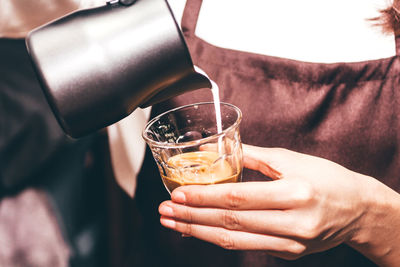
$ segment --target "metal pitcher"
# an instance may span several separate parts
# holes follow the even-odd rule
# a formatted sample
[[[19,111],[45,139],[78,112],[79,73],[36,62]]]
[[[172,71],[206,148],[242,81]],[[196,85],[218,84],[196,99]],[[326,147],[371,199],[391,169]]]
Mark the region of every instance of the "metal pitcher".
[[[202,88],[211,88],[211,83],[207,77],[195,71],[185,40],[168,4],[165,0],[114,0],[101,7],[77,11],[36,29],[29,34],[26,40],[27,47],[40,82],[50,105],[64,131],[72,137],[80,137],[114,123],[127,116],[138,107],[146,107],[191,90]]]

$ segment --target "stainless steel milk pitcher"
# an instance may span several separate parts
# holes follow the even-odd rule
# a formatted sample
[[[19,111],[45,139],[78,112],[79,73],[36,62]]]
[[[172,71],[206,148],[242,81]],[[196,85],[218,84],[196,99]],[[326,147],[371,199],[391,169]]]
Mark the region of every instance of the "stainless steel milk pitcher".
[[[50,105],[64,131],[72,137],[80,137],[116,122],[129,114],[138,107],[146,107],[191,90],[202,88],[211,88],[211,83],[207,77],[195,71],[185,40],[175,20],[168,4],[165,0],[114,0],[101,7],[77,11],[32,31],[26,39],[27,47],[40,82]]]

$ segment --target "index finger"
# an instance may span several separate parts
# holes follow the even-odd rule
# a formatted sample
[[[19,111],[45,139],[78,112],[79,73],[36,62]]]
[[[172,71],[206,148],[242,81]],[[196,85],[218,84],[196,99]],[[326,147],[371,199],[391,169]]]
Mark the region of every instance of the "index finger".
[[[284,180],[280,180],[265,182],[255,182],[233,183],[210,185],[199,185],[181,186],[174,190],[171,195],[171,200],[175,202],[187,205],[199,207],[209,207],[231,209],[241,210],[272,209],[287,209],[293,207],[299,199],[298,191],[292,181]]]

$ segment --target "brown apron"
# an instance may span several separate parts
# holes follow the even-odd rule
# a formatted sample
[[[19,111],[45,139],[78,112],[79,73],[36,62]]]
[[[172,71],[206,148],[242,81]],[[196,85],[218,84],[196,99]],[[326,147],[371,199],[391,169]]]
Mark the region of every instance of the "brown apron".
[[[336,63],[332,64],[310,63],[220,48],[212,45],[197,37],[194,33],[202,0],[188,0],[182,22],[182,28],[195,64],[201,68],[219,85],[221,100],[238,106],[244,114],[240,131],[243,143],[267,147],[281,147],[326,158],[357,172],[372,176],[399,192],[400,188],[399,130],[399,80],[400,76],[399,45],[397,47],[396,56],[383,59],[352,63]],[[288,261],[272,257],[263,252],[229,251],[193,238],[182,238],[179,234],[160,226],[157,210],[159,203],[169,197],[162,185],[151,155],[147,150],[144,167],[138,181],[137,201],[143,217],[140,242],[131,257],[138,266],[249,266],[376,266],[356,251],[345,245],[341,245],[327,251],[307,256],[295,261]],[[188,93],[154,107],[153,114],[158,114],[163,111],[179,105],[212,99],[210,91],[206,89]],[[245,181],[264,179],[261,175],[246,171],[243,177]],[[400,44],[400,37],[396,37],[396,44]]]

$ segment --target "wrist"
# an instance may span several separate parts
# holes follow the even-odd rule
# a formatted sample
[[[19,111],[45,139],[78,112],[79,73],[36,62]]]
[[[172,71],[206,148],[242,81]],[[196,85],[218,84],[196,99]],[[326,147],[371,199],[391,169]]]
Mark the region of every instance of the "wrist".
[[[399,194],[374,178],[364,175],[358,174],[358,179],[362,179],[359,184],[362,185],[359,191],[360,192],[358,208],[362,209],[361,215],[355,224],[346,243],[376,263],[382,266],[395,266],[400,260],[400,198]]]

